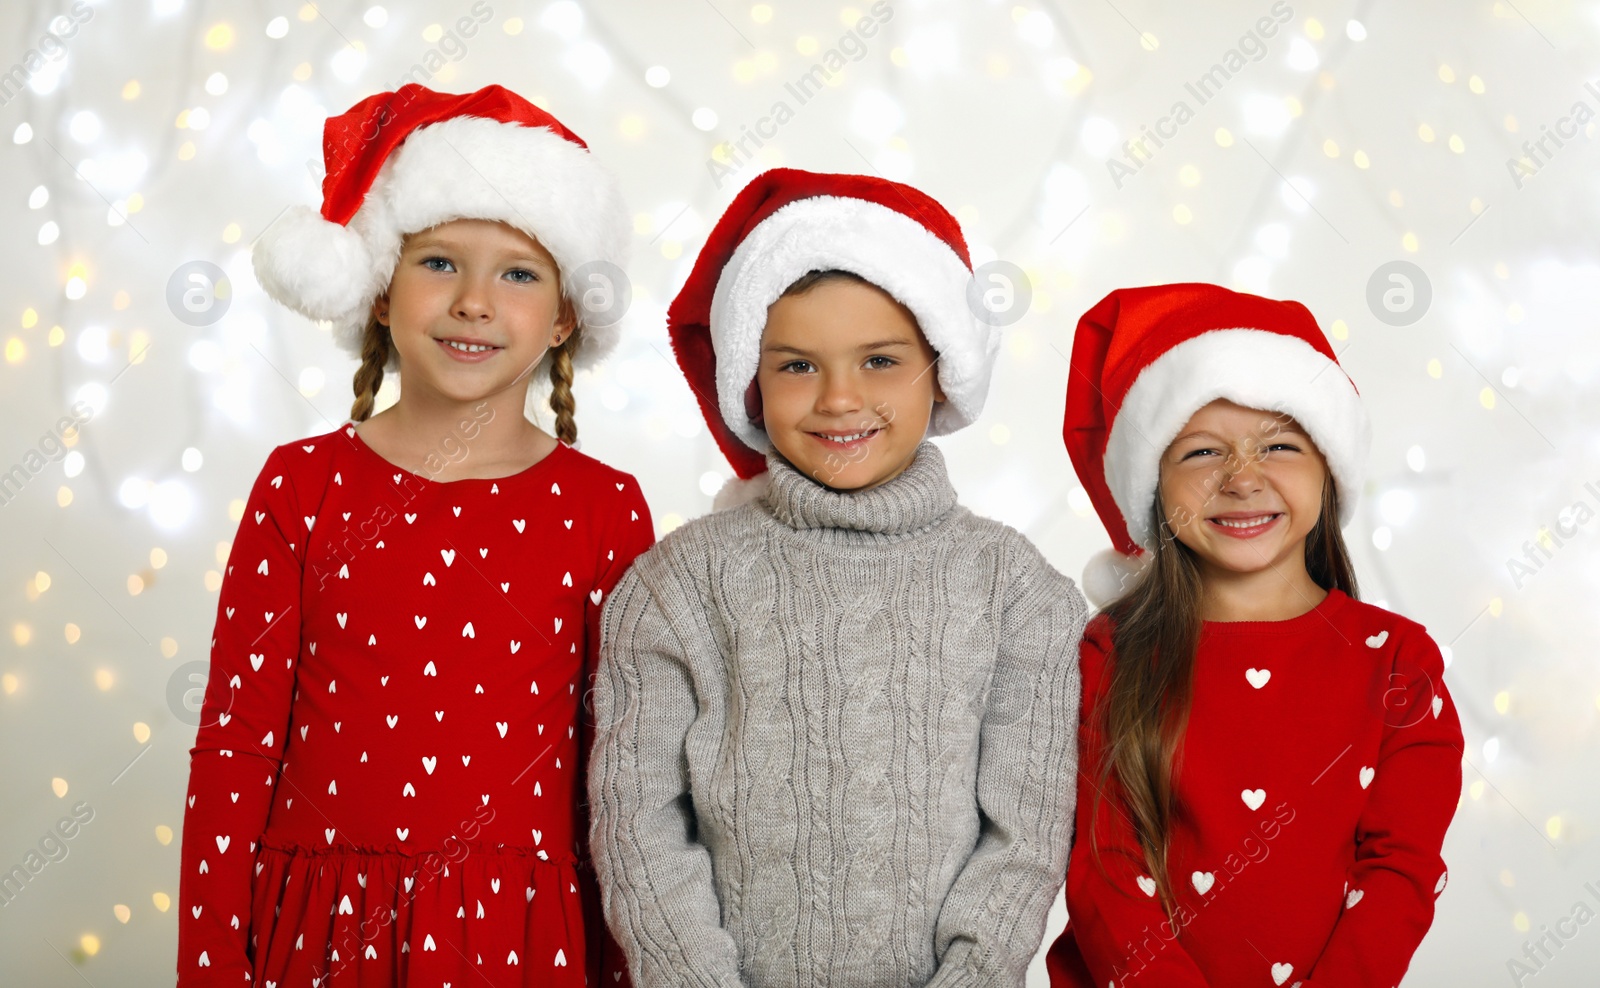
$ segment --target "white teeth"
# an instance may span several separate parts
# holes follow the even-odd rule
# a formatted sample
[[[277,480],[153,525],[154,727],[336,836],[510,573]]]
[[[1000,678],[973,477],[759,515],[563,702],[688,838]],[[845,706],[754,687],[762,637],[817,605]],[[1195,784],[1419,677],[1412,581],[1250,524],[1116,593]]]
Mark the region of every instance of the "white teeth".
[[[465,344],[454,341],[446,340],[445,343],[452,348],[465,352],[473,353],[486,351],[497,348],[485,345]]]
[[[841,444],[851,442],[874,434],[878,430],[869,431],[847,436],[831,436],[823,435],[822,438],[831,441],[841,443]]]
[[[1273,513],[1249,519],[1239,520],[1227,520],[1219,518],[1211,519],[1215,523],[1224,527],[1239,528],[1246,528],[1255,527],[1265,523],[1276,517]]]

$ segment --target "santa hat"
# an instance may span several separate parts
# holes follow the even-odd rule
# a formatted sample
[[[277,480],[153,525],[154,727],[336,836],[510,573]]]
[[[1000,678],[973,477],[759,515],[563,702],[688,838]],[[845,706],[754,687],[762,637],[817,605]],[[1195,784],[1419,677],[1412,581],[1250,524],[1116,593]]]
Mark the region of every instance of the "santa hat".
[[[501,86],[492,85],[467,95],[445,94],[411,83],[394,92],[377,93],[324,123],[325,172],[321,213],[303,206],[292,207],[260,236],[252,255],[256,278],[272,298],[313,320],[332,322],[336,343],[357,357],[374,299],[388,287],[405,235],[458,219],[500,220],[539,240],[560,267],[563,293],[574,305],[585,339],[574,360],[578,366],[592,365],[615,347],[619,326],[585,310],[580,268],[597,261],[621,269],[632,229],[616,180],[596,161],[582,140],[549,114]]]
[[[1080,318],[1074,339],[1063,436],[1079,479],[1112,539],[1113,548],[1094,557],[1083,575],[1083,589],[1092,602],[1102,607],[1132,586],[1158,536],[1149,524],[1150,508],[1158,492],[1159,459],[1194,413],[1215,399],[1291,415],[1305,428],[1325,458],[1339,497],[1341,526],[1352,520],[1371,438],[1370,424],[1355,388],[1309,311],[1297,302],[1272,300],[1207,284],[1176,284],[1114,290]]]
[[[837,269],[852,272],[883,290],[911,311],[927,343],[938,353],[938,382],[947,400],[936,406],[929,428],[930,435],[949,434],[973,422],[981,414],[999,344],[999,333],[967,299],[973,268],[956,218],[932,198],[910,186],[870,176],[814,173],[793,169],[773,169],[760,174],[735,197],[708,237],[687,281],[669,307],[668,327],[675,355],[695,394],[715,440],[741,481],[764,474],[770,442],[762,426],[753,420],[760,412],[760,395],[754,384],[768,308],[796,281],[811,271]],[[733,483],[717,501],[720,508],[732,502],[727,493],[746,498],[760,489]]]

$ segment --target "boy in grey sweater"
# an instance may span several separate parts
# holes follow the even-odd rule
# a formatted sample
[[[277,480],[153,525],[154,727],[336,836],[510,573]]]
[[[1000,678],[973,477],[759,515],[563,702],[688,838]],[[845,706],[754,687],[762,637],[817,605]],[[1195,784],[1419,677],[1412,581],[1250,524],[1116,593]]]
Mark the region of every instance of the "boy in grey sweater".
[[[1018,532],[959,506],[939,449],[924,437],[960,429],[980,412],[999,340],[966,306],[970,261],[956,221],[930,197],[897,182],[778,169],[754,179],[719,222],[668,315],[675,351],[748,500],[680,527],[635,561],[604,607],[593,703],[595,738],[588,774],[592,849],[607,918],[636,987],[1021,986],[1064,872],[1072,835],[1079,691],[1077,652],[1087,610],[1080,593]]]

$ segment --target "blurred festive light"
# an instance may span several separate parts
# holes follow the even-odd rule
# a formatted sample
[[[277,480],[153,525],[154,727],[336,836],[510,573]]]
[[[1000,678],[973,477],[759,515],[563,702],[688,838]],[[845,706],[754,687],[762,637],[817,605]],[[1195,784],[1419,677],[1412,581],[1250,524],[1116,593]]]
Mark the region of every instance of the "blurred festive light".
[[[1412,492],[1402,489],[1393,489],[1385,492],[1379,499],[1379,514],[1387,524],[1396,527],[1404,525],[1414,512],[1416,500]]]
[[[897,132],[904,124],[905,112],[897,100],[884,91],[870,88],[862,91],[855,97],[849,117],[851,126],[855,131],[865,137],[880,138]]]
[[[73,139],[83,144],[91,143],[99,138],[103,130],[102,125],[97,115],[91,111],[85,110],[76,113],[71,117],[68,128],[68,132]]]
[[[665,66],[655,65],[647,69],[644,77],[647,84],[654,88],[663,88],[671,82],[671,73]]]
[[[1241,109],[1244,116],[1246,128],[1252,133],[1269,136],[1275,136],[1281,133],[1289,124],[1291,117],[1288,107],[1283,99],[1262,94],[1249,94],[1243,98]]]
[[[1391,547],[1392,541],[1392,532],[1390,528],[1386,526],[1380,526],[1375,528],[1372,534],[1372,540],[1374,547],[1380,551],[1386,551]]]
[[[171,902],[170,895],[159,891],[152,894],[152,901],[158,911],[165,912],[170,908]]]
[[[357,81],[368,62],[367,53],[358,41],[340,49],[331,60],[331,68],[336,78],[347,83]]]
[[[716,127],[719,119],[715,111],[707,107],[700,107],[693,112],[691,120],[694,126],[701,131],[710,131]]]
[[[307,367],[300,373],[297,386],[301,394],[307,397],[312,397],[319,393],[325,383],[326,377],[323,371],[317,367]]]
[[[1500,751],[1501,744],[1499,738],[1494,735],[1484,741],[1482,748],[1483,754],[1486,761],[1491,763],[1495,761]]]
[[[206,93],[215,96],[223,95],[228,90],[228,79],[222,72],[215,72],[206,78],[204,86]]]
[[[363,22],[369,27],[376,29],[384,27],[388,20],[388,12],[383,6],[374,6],[367,9],[363,16]]]
[[[1091,116],[1084,120],[1080,133],[1080,139],[1086,151],[1097,157],[1102,157],[1110,153],[1119,140],[1119,131],[1112,122],[1103,117]]]
[[[727,481],[723,475],[714,471],[709,471],[702,474],[699,480],[699,488],[703,494],[709,497],[713,497],[720,491]]]
[[[569,42],[573,41],[581,30],[584,22],[584,14],[579,4],[570,0],[559,0],[546,6],[540,17],[540,26],[556,34],[563,40]]]
[[[47,204],[50,198],[48,188],[41,184],[33,189],[29,196],[28,205],[30,209],[37,209]]]
[[[181,459],[182,468],[187,472],[194,472],[199,470],[203,463],[203,456],[200,450],[194,447],[188,447],[183,452]]]
[[[1425,454],[1423,447],[1419,445],[1414,445],[1409,447],[1406,453],[1406,461],[1407,465],[1412,471],[1420,473],[1424,470],[1426,461]]]
[[[98,416],[106,407],[108,399],[108,393],[105,387],[97,382],[90,382],[83,385],[74,393],[74,402],[82,402],[88,406],[94,415]]]
[[[79,334],[76,345],[76,350],[82,359],[91,363],[100,363],[105,361],[109,354],[109,334],[104,326],[92,325],[84,328]]]
[[[120,484],[118,490],[118,498],[123,507],[133,510],[138,510],[146,506],[149,502],[152,485],[150,481],[135,477],[128,477]]]
[[[268,37],[274,39],[281,39],[287,35],[289,27],[289,23],[286,17],[280,16],[271,19],[266,26],[265,32]]]
[[[1290,43],[1286,63],[1291,69],[1304,72],[1314,70],[1319,64],[1319,59],[1315,49],[1309,42],[1302,38],[1293,38]]]
[[[1274,222],[1265,224],[1258,228],[1254,237],[1255,245],[1269,256],[1280,260],[1286,256],[1290,237],[1289,229],[1286,224]]]
[[[612,58],[604,47],[593,41],[582,43],[572,47],[562,58],[562,64],[577,77],[580,82],[590,88],[597,88],[604,83],[609,76],[612,69]]]
[[[1366,39],[1367,35],[1367,31],[1362,22],[1353,19],[1347,22],[1346,29],[1346,33],[1348,38],[1353,41],[1361,41]]]
[[[193,505],[193,495],[187,486],[177,480],[168,480],[155,485],[149,492],[149,507],[152,520],[158,527],[171,530],[181,527],[189,518]]]

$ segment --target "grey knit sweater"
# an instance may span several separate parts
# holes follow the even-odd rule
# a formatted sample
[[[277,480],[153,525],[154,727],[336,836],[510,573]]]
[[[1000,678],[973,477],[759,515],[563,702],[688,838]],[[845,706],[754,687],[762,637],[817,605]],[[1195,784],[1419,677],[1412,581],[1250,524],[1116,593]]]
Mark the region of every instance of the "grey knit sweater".
[[[836,493],[770,454],[770,487],[760,500],[683,525],[635,561],[604,607],[594,707],[596,735],[589,775],[592,847],[608,922],[625,951],[635,988],[664,986],[908,988],[965,985],[1022,986],[1066,866],[1073,824],[1080,684],[1076,655],[1087,611],[1081,595],[1019,532],[958,506],[939,448],[923,441],[909,470],[875,490]]]

